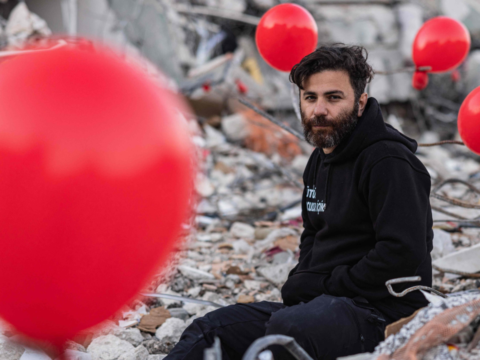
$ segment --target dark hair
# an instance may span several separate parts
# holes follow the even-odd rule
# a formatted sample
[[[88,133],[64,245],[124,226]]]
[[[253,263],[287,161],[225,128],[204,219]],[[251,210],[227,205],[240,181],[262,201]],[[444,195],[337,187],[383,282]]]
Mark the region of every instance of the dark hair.
[[[367,83],[371,81],[374,73],[371,66],[367,63],[368,53],[364,47],[360,46],[347,46],[343,44],[338,43],[334,44],[321,46],[313,52],[305,57],[291,69],[289,80],[303,90],[303,83],[312,75],[327,70],[345,70],[349,75],[350,82],[355,94],[355,101],[359,100],[360,96],[364,91]]]

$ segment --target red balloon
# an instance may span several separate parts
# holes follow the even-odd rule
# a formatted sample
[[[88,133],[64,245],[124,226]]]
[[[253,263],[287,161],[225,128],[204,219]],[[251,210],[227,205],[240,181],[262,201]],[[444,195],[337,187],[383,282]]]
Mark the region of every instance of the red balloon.
[[[317,45],[318,31],[316,23],[312,15],[304,8],[295,4],[288,3],[275,6],[267,11],[262,17],[257,27],[256,34],[256,43],[259,51],[264,60],[271,66],[281,71],[289,71],[305,56],[314,51]]]
[[[420,90],[422,90],[427,87],[429,79],[428,76],[429,75],[425,72],[421,72],[417,71],[413,74],[412,81],[412,85],[415,89]]]
[[[434,73],[438,73],[450,71],[461,64],[468,54],[471,42],[470,35],[466,27],[461,23],[451,18],[444,16],[440,16],[431,19],[423,24],[416,36],[413,45],[413,60],[417,68],[424,67],[432,67],[428,71]]]
[[[459,111],[457,123],[459,134],[466,146],[473,152],[480,155],[480,87],[477,87],[466,97],[461,106]]]
[[[180,100],[166,89],[160,88],[137,69],[106,49],[84,50],[74,47],[64,47],[60,49],[19,56],[0,65],[0,250],[0,289],[0,315],[19,331],[32,338],[53,343],[58,347],[79,332],[105,320],[138,294],[171,252],[188,209],[193,172],[190,162],[192,151],[191,144],[179,112],[183,106]]]

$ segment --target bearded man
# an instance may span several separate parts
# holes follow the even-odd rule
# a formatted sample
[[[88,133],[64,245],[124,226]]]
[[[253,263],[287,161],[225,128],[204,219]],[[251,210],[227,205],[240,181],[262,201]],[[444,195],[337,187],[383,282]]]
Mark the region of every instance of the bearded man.
[[[293,337],[314,359],[333,360],[341,356],[372,351],[383,338],[386,325],[412,313],[428,303],[420,292],[412,292],[400,299],[390,295],[385,285],[386,280],[402,277],[420,275],[422,280],[413,284],[431,286],[432,215],[429,200],[431,182],[428,171],[415,155],[417,143],[384,122],[378,102],[364,91],[373,74],[364,48],[357,46],[333,45],[321,47],[304,58],[291,71],[290,80],[300,88],[300,105],[305,137],[315,148],[306,167],[303,178],[305,186],[302,202],[304,229],[301,238],[299,263],[291,271],[282,289],[283,303],[267,302],[234,305],[214,311],[194,321],[184,332],[179,342],[166,359],[203,359],[203,349],[212,346],[215,336],[221,340],[223,359],[240,359],[254,340],[267,335],[280,334]],[[271,346],[275,360],[294,358],[279,346]],[[395,286],[395,291],[401,291],[413,283]]]

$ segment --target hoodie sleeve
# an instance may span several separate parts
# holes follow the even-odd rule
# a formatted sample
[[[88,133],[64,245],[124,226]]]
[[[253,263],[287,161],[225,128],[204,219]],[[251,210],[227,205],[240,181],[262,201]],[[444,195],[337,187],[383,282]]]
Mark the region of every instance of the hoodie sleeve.
[[[376,244],[374,248],[356,264],[337,266],[330,275],[325,277],[320,280],[324,293],[339,296],[353,297],[359,295],[373,301],[380,300],[390,296],[385,285],[386,281],[395,278],[415,275],[418,268],[428,254],[426,241],[428,212],[431,211],[429,200],[431,182],[429,174],[425,171],[415,169],[406,159],[394,157],[386,157],[374,164],[360,188],[369,207],[370,217],[375,230]]]

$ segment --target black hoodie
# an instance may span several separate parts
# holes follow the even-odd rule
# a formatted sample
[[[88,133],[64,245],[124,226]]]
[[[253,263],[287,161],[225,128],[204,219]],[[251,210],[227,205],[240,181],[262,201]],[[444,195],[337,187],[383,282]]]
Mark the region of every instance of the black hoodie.
[[[299,264],[291,271],[282,291],[284,304],[290,306],[303,302],[307,302],[322,294],[352,298],[360,296],[366,299],[392,321],[412,314],[415,310],[428,304],[423,295],[417,290],[399,299],[389,294],[384,282],[390,279],[418,275],[423,279],[419,282],[395,285],[394,290],[399,291],[414,285],[432,286],[431,250],[433,237],[432,214],[429,199],[431,183],[430,176],[422,162],[414,155],[417,148],[416,141],[402,134],[384,121],[378,103],[371,97],[353,132],[349,135],[329,154],[325,155],[322,149],[316,148],[310,157],[303,176],[305,186],[302,202],[302,213],[304,228],[301,238]]]

